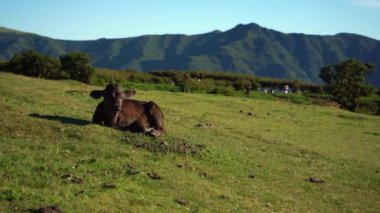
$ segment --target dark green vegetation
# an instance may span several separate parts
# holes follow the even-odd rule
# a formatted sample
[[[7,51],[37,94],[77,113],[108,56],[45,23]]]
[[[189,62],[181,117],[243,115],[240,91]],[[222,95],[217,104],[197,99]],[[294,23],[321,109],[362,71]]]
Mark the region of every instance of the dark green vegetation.
[[[123,84],[127,84],[131,82],[138,83],[150,84],[166,84],[171,89],[165,89],[165,87],[161,90],[203,93],[213,93],[213,91],[220,89],[226,89],[239,91],[243,90],[247,92],[247,89],[252,90],[256,90],[259,88],[283,89],[287,85],[296,90],[308,91],[314,93],[323,93],[323,86],[301,82],[296,80],[294,81],[269,78],[262,78],[247,74],[240,74],[224,72],[206,72],[192,71],[184,72],[172,70],[170,71],[157,71],[148,73],[128,70],[124,71],[119,70],[101,69],[96,69],[95,74],[90,78],[90,83],[94,85],[101,85],[103,86],[110,82],[114,82]]]
[[[60,81],[37,79],[6,73],[0,73],[0,212],[19,212],[43,208],[58,208],[66,212],[196,212],[274,212],[314,211],[329,212],[376,212],[380,207],[380,117],[358,114],[332,107],[294,104],[277,100],[263,100],[213,95],[138,90],[136,98],[142,100],[153,100],[159,104],[166,117],[167,135],[159,139],[123,132],[92,124],[89,121],[98,102],[89,97],[89,91],[100,88],[68,80]]]
[[[365,77],[362,69],[368,66],[352,59],[347,60],[354,62],[352,66],[348,63],[342,62],[335,66],[339,68],[341,75],[345,77],[338,81],[338,76],[332,66],[329,65],[321,69],[321,76],[328,84],[327,86],[304,83],[297,80],[284,80],[265,77],[257,77],[247,74],[241,74],[222,72],[210,72],[190,71],[184,72],[172,70],[170,71],[156,71],[147,73],[135,71],[125,70],[95,69],[89,65],[89,58],[85,53],[73,52],[60,56],[59,60],[53,57],[41,54],[33,50],[29,50],[13,56],[8,62],[0,62],[0,71],[5,71],[35,77],[51,79],[67,79],[76,80],[94,85],[99,85],[104,86],[111,82],[120,84],[125,87],[149,90],[156,90],[176,92],[220,94],[228,96],[233,96],[261,98],[267,99],[270,98],[274,99],[278,98],[296,103],[311,103],[323,105],[330,104],[331,99],[339,102],[343,108],[347,108],[352,111],[356,111],[369,114],[380,114],[380,99],[378,95],[372,95],[373,89],[370,85],[366,84]],[[286,87],[291,94],[284,94],[283,92]],[[260,94],[257,90],[262,92],[266,91],[269,94]],[[332,98],[326,93],[333,94]],[[276,91],[273,95],[270,91]],[[359,99],[362,97],[367,97],[364,99]],[[346,64],[351,66],[342,66]],[[353,79],[348,82],[347,79]],[[338,84],[336,82],[342,82]]]
[[[297,34],[286,34],[261,27],[255,24],[239,25],[232,29],[224,32],[216,31],[204,34],[187,36],[188,35],[152,35],[119,39],[103,39],[88,41],[69,41],[52,39],[33,34],[17,32],[5,29],[0,30],[0,59],[8,60],[16,53],[26,49],[33,49],[46,54],[57,56],[73,51],[87,52],[91,57],[92,64],[97,67],[104,67],[116,69],[129,69],[146,71],[176,69],[180,70],[228,71],[254,74],[258,76],[264,76],[287,79],[295,79],[320,83],[319,74],[319,69],[326,64],[333,64],[344,59],[353,58],[366,62],[375,64],[380,68],[380,42],[363,36],[351,34],[339,34],[332,36],[324,36]],[[370,78],[370,82],[380,88],[380,72],[376,71]]]
[[[127,88],[135,88],[145,90],[155,90],[177,92],[198,93],[219,94],[229,96],[270,100],[282,100],[300,104],[332,105],[331,104],[337,105],[334,101],[338,101],[343,108],[348,108],[345,103],[329,94],[334,92],[332,85],[318,85],[301,82],[296,80],[292,81],[269,78],[256,77],[248,74],[238,74],[223,72],[191,72],[169,71],[161,72],[157,71],[148,73],[132,71],[126,71],[103,69],[97,69],[90,80],[90,84],[104,86],[110,82],[118,83]],[[351,91],[359,95],[355,97],[356,107],[352,111],[369,114],[380,115],[380,94],[372,94],[373,88],[363,82],[361,83],[371,91],[363,93],[358,90]],[[356,84],[350,83],[343,86],[348,87],[347,92],[351,89],[358,89]],[[283,93],[285,86],[289,86],[291,90],[289,94]],[[339,95],[345,94],[349,98],[354,96],[351,94],[346,94],[344,89]],[[277,91],[274,93],[269,92],[272,89]],[[268,93],[263,92],[264,89],[268,89]],[[296,91],[302,91],[300,94]]]
[[[69,74],[69,79],[76,80],[86,83],[89,83],[89,79],[93,73],[94,72],[94,68],[90,65],[90,60],[89,56],[83,53],[77,52],[73,52],[60,56],[60,60],[62,68],[62,70]]]
[[[19,54],[15,54],[8,62],[4,62],[0,63],[0,71],[6,71],[24,75],[28,76],[51,79],[68,79],[77,80],[85,83],[89,83],[90,76],[94,73],[94,68],[90,65],[90,61],[89,57],[85,53],[73,52],[60,56],[59,60],[53,57],[48,56],[37,52],[33,50],[27,50],[22,52]]]
[[[329,85],[331,93],[334,99],[340,103],[343,107],[351,111],[355,112],[359,105],[359,101],[361,97],[366,97],[372,95],[374,90],[372,86],[368,84],[367,80],[368,76],[374,72],[375,66],[371,64],[363,63],[359,61],[351,59],[347,59],[349,60],[342,61],[334,65],[328,65],[321,68],[320,77]]]

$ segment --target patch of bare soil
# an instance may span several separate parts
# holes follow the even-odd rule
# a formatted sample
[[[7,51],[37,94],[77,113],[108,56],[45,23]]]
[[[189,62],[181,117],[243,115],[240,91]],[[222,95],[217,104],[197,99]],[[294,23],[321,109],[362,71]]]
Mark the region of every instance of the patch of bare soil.
[[[255,179],[256,178],[256,174],[252,172],[248,175],[248,178]]]
[[[131,175],[135,175],[139,173],[139,172],[134,165],[130,164],[128,164],[125,166],[127,170],[127,174]]]
[[[194,126],[194,127],[199,128],[204,128],[202,129],[207,128],[211,128],[213,125],[210,123],[202,123],[200,122],[195,125]]]
[[[325,181],[321,179],[314,177],[310,177],[307,179],[305,180],[313,183],[321,184],[326,182]]]
[[[103,183],[102,186],[103,189],[111,189],[116,188],[116,185],[115,185],[111,183]]]
[[[180,205],[185,206],[189,204],[189,201],[185,199],[181,198],[177,198],[176,200],[175,198],[175,202],[179,204]]]
[[[51,206],[47,206],[41,207],[37,209],[32,210],[29,212],[36,213],[61,213],[62,211],[58,205],[53,205]]]
[[[340,108],[342,106],[337,102],[332,100],[328,100],[320,98],[309,98],[311,99],[311,103],[315,105],[329,106],[332,107]]]
[[[192,144],[187,142],[183,139],[178,137],[165,137],[164,139],[158,138],[151,138],[145,137],[141,135],[127,132],[126,134],[125,141],[129,144],[133,145],[134,147],[144,149],[154,153],[168,153],[189,154],[193,155],[198,154],[206,147],[202,144]]]
[[[84,180],[71,174],[66,174],[62,176],[62,180],[63,179],[70,181],[72,183],[77,184],[81,184],[83,181]]]
[[[150,179],[159,180],[163,178],[157,173],[153,172],[149,172],[148,174],[147,172],[148,177],[152,178]]]

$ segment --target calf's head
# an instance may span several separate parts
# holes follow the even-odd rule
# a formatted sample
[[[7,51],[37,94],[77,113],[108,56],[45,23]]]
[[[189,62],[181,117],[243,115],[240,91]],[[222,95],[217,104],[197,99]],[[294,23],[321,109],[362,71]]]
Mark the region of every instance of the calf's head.
[[[108,84],[104,90],[93,90],[89,95],[95,99],[98,99],[102,97],[104,98],[104,104],[109,108],[116,111],[120,111],[122,108],[123,99],[126,99],[131,97],[135,95],[136,91],[132,89],[124,90],[123,90],[116,84]]]

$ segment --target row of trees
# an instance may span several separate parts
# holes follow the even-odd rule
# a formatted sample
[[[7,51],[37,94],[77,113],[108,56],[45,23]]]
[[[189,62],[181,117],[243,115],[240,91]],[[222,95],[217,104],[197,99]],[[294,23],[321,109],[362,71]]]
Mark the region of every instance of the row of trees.
[[[320,78],[326,82],[326,85],[319,85],[303,83],[297,80],[292,81],[268,78],[257,77],[250,75],[231,73],[218,72],[182,71],[173,70],[165,71],[159,71],[147,73],[128,70],[122,72],[106,70],[95,75],[100,79],[106,79],[106,82],[112,81],[121,82],[128,81],[146,83],[162,83],[167,84],[172,83],[179,87],[178,91],[187,92],[198,92],[231,94],[236,90],[244,90],[247,94],[251,90],[255,90],[259,87],[265,88],[266,87],[275,89],[283,88],[287,85],[295,90],[307,91],[314,94],[329,93],[334,100],[340,103],[342,107],[351,111],[357,111],[358,106],[363,104],[361,97],[369,96],[374,93],[374,89],[367,81],[367,76],[373,73],[375,66],[372,64],[364,63],[354,59],[348,59],[332,65],[327,65],[321,68],[320,73]],[[371,105],[372,111],[380,110],[380,105],[371,100],[366,105]]]
[[[87,54],[78,52],[74,52],[59,56],[59,59],[45,55],[44,55],[33,50],[28,50],[15,55],[7,62],[0,64],[0,70],[7,71],[19,74],[35,77],[51,79],[71,79],[80,81],[86,83],[88,83],[91,75],[94,73],[94,68],[90,64],[90,59]]]
[[[19,74],[35,77],[51,79],[71,79],[80,81],[86,83],[90,83],[91,78],[108,82],[113,81],[115,77],[120,78],[124,81],[135,81],[147,83],[169,83],[171,82],[180,87],[180,90],[186,92],[207,92],[212,93],[214,90],[230,88],[236,90],[243,90],[247,93],[260,87],[281,88],[287,85],[295,89],[307,90],[313,93],[319,93],[326,92],[330,93],[333,99],[340,103],[342,107],[352,111],[356,111],[361,97],[370,95],[374,92],[374,88],[367,82],[367,76],[373,73],[375,69],[375,65],[366,63],[353,59],[348,59],[332,65],[327,65],[321,68],[320,73],[320,78],[328,84],[326,86],[306,84],[300,82],[296,80],[292,81],[263,78],[258,78],[251,75],[226,73],[220,72],[200,72],[160,71],[149,73],[145,73],[133,71],[113,72],[108,70],[94,75],[94,69],[90,64],[90,58],[86,53],[74,52],[62,55],[58,59],[50,56],[44,55],[33,50],[28,50],[15,55],[7,62],[0,62],[0,70],[7,71]]]
[[[213,84],[216,86],[220,86],[225,87],[230,86],[237,90],[243,90],[247,92],[247,93],[251,90],[255,90],[260,87],[262,88],[283,89],[287,85],[292,88],[296,90],[308,91],[314,93],[323,93],[323,87],[319,85],[302,82],[298,80],[292,80],[278,79],[266,77],[259,77],[247,74],[243,74],[222,72],[212,72],[190,71],[182,71],[170,70],[168,71],[159,71],[151,72],[150,74],[156,77],[170,79],[177,83],[188,81],[190,86],[193,85],[198,88]],[[200,83],[194,82],[198,79],[203,80]]]

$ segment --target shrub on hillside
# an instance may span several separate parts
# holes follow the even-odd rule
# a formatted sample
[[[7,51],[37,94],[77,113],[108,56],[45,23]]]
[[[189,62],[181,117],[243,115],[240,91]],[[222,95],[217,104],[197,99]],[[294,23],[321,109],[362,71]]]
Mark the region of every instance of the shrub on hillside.
[[[77,52],[73,52],[60,56],[60,60],[62,68],[63,71],[68,74],[70,79],[77,80],[85,83],[89,83],[90,77],[94,72],[94,68],[90,65],[90,59],[88,55],[84,53]]]
[[[230,87],[217,87],[215,88],[208,93],[213,94],[219,94],[227,96],[232,96],[236,93],[235,92],[234,88]]]
[[[0,71],[5,71],[6,66],[6,62],[0,59]]]
[[[99,75],[94,74],[90,76],[89,80],[89,84],[94,85],[102,86],[106,86],[110,81],[108,81],[104,78],[97,76]]]
[[[333,65],[327,65],[321,68],[319,77],[328,84],[331,88],[331,94],[335,100],[341,104],[343,108],[345,108],[351,111],[356,111],[357,106],[358,108],[360,98],[363,97],[368,96],[373,93],[373,87],[367,81],[367,77],[375,71],[375,65],[367,63],[362,62],[358,60],[352,59],[348,59]]]
[[[356,112],[370,114],[376,115],[375,114],[379,115],[380,113],[380,98],[377,99],[373,98],[361,98],[358,103],[358,107],[356,108]]]
[[[125,71],[106,69],[100,69],[98,67],[90,78],[90,84],[99,85],[104,86],[103,83],[107,84],[110,83],[119,83],[128,79],[129,75],[129,71]]]
[[[65,72],[60,69],[60,62],[56,58],[50,57],[46,55],[41,54],[33,50],[22,51],[20,54],[15,54],[5,65],[5,70],[18,74],[20,74],[35,77],[53,79],[63,79],[69,77]]]
[[[34,77],[44,78],[51,79],[69,79],[76,80],[87,83],[90,81],[90,76],[93,74],[94,70],[90,64],[90,60],[87,54],[81,53],[71,53],[61,56],[59,60],[56,58],[41,54],[33,50],[26,50],[19,54],[15,54],[9,61],[4,64],[0,64],[0,69],[18,74]]]
[[[189,92],[203,92],[207,93],[211,91],[211,90],[215,88],[214,80],[212,79],[196,79],[190,78],[192,79],[187,80],[187,84]]]

